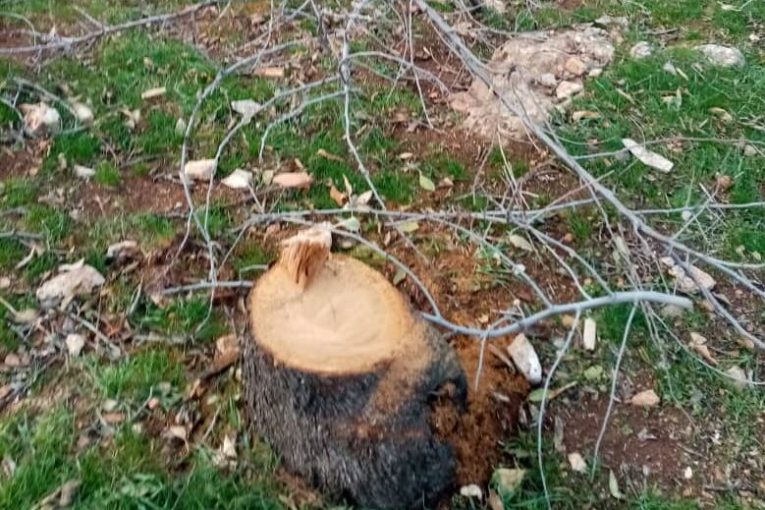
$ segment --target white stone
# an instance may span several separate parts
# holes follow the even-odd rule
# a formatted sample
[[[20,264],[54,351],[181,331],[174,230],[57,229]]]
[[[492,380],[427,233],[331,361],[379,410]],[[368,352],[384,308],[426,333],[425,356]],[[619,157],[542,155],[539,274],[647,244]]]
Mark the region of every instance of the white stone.
[[[714,65],[722,67],[742,67],[745,63],[745,58],[741,51],[736,48],[715,44],[705,44],[696,47],[695,49],[701,52],[706,57],[708,61]]]
[[[563,81],[556,87],[556,97],[560,100],[564,100],[569,98],[583,90],[583,85],[578,82],[567,81]]]

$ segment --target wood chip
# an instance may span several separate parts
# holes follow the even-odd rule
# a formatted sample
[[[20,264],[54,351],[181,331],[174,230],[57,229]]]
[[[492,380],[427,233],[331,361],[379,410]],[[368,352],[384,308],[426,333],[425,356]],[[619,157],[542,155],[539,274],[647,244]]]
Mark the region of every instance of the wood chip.
[[[644,164],[664,173],[668,173],[673,169],[674,165],[671,161],[656,153],[647,149],[633,140],[628,138],[622,140],[624,147],[628,149],[631,154]]]
[[[184,166],[184,175],[191,180],[202,181],[209,181],[212,177],[216,168],[216,163],[214,159],[206,159],[202,160],[196,160],[187,162]]]
[[[257,76],[265,78],[269,78],[273,79],[282,78],[285,76],[285,69],[282,67],[272,66],[267,67],[262,67],[255,70],[254,73]]]
[[[292,189],[296,188],[305,189],[309,188],[313,182],[313,177],[306,172],[289,172],[277,174],[272,178],[272,183],[286,189]]]
[[[586,351],[594,351],[596,346],[596,323],[592,318],[588,318],[584,320],[583,341],[583,345]]]
[[[166,94],[166,87],[158,87],[156,88],[148,89],[141,94],[141,98],[144,100],[148,100],[163,96]]]

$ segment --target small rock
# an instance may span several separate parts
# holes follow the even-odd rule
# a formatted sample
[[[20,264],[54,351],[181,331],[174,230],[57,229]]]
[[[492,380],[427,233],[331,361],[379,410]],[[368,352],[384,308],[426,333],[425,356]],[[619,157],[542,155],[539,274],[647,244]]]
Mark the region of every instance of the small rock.
[[[249,99],[233,101],[231,103],[231,108],[245,119],[250,119],[259,112],[262,107],[260,103]]]
[[[737,366],[732,366],[725,372],[732,380],[732,382],[737,389],[743,389],[747,387],[750,381],[748,379],[746,374],[744,370]]]
[[[641,41],[634,45],[630,50],[630,54],[632,58],[639,59],[643,59],[648,57],[652,55],[653,50],[650,44],[646,41]]]
[[[542,371],[540,362],[537,354],[534,348],[524,334],[520,333],[514,338],[512,342],[507,348],[508,353],[518,369],[526,378],[530,383],[535,385],[540,383],[542,379]]]
[[[577,452],[574,452],[568,455],[568,460],[571,467],[573,471],[580,473],[586,473],[587,465],[581,454]]]
[[[68,352],[70,356],[75,357],[79,356],[85,344],[85,339],[83,335],[77,334],[70,334],[66,336],[65,342]]]
[[[746,157],[753,157],[757,155],[758,153],[757,149],[753,146],[747,143],[744,147],[743,152]]]
[[[551,73],[544,73],[539,76],[537,80],[539,84],[545,87],[552,89],[558,86],[558,82],[555,76]]]
[[[8,353],[10,354],[7,354],[4,360],[4,364],[9,367],[18,367],[22,365],[22,362],[19,356],[13,353]]]
[[[714,44],[705,44],[696,47],[695,49],[703,54],[711,64],[722,67],[742,67],[745,63],[745,58],[741,51],[736,48]]]
[[[563,81],[556,87],[556,96],[559,100],[563,100],[571,98],[574,95],[582,91],[584,86],[578,82],[567,81]]]
[[[460,488],[460,495],[464,497],[473,497],[481,499],[483,494],[481,489],[478,485],[474,484],[470,484]]]
[[[644,390],[634,395],[629,401],[629,403],[635,406],[640,407],[653,407],[659,404],[660,399],[656,393],[652,390]]]
[[[28,135],[33,136],[41,136],[47,134],[57,134],[61,127],[61,118],[59,113],[56,109],[49,106],[43,102],[35,104],[22,104],[18,107],[24,115],[23,120],[25,130]]]
[[[43,308],[52,308],[60,303],[65,306],[75,297],[89,294],[96,288],[104,284],[105,279],[93,266],[85,265],[83,259],[74,264],[59,266],[60,273],[42,284],[36,291],[36,296]]]
[[[93,123],[94,119],[94,114],[91,108],[83,103],[77,102],[72,102],[71,106],[75,114],[76,119],[80,122],[84,124],[89,125]]]
[[[83,179],[88,179],[94,176],[96,172],[94,169],[80,165],[75,164],[73,167],[73,170],[76,177]]]
[[[156,397],[152,397],[147,403],[147,407],[149,410],[153,410],[157,408],[161,405],[161,403],[160,399]]]
[[[683,478],[687,480],[689,480],[693,478],[693,471],[691,467],[689,466],[687,467],[686,467],[683,474]]]
[[[576,57],[571,57],[565,61],[564,67],[565,71],[576,77],[579,77],[583,75],[587,72],[587,66],[580,58]]]
[[[107,249],[106,255],[107,259],[120,261],[133,258],[140,253],[137,242],[130,240],[126,240],[110,245]]]
[[[644,164],[665,173],[669,173],[674,168],[674,163],[660,155],[654,152],[649,150],[632,139],[624,138],[622,142],[624,146],[630,153]]]
[[[184,175],[191,180],[208,181],[212,178],[216,168],[216,163],[214,159],[206,159],[204,160],[198,160],[187,162],[184,167]]]
[[[662,317],[669,319],[676,319],[681,317],[685,314],[686,310],[681,307],[674,305],[669,304],[662,307],[660,313]]]
[[[697,280],[701,287],[710,290],[715,287],[716,281],[707,273],[692,265],[688,265],[693,277],[687,275],[684,269],[677,265],[671,257],[663,257],[659,261],[668,268],[667,271],[675,280],[678,290],[684,293],[689,294],[697,293],[702,291],[696,283]]]
[[[250,189],[252,185],[253,179],[252,173],[241,169],[236,169],[228,176],[220,181],[222,184],[232,189]]]
[[[596,78],[602,75],[603,73],[603,69],[601,68],[595,68],[591,70],[590,70],[588,74],[588,77],[592,78]]]
[[[662,69],[672,75],[677,77],[678,73],[677,69],[671,61],[667,61],[663,66]]]

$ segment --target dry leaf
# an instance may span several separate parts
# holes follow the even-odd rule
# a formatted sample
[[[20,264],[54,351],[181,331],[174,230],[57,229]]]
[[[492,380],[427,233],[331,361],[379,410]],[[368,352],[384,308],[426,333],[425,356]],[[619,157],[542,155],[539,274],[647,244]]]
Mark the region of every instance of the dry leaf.
[[[251,172],[240,169],[236,169],[225,178],[221,180],[221,183],[231,189],[250,189],[253,181],[253,177]]]
[[[215,172],[216,166],[216,161],[213,159],[206,159],[202,160],[196,160],[187,162],[184,166],[184,176],[192,180],[203,181],[209,181]]]
[[[571,467],[573,471],[580,473],[584,473],[587,469],[587,465],[581,454],[577,452],[574,452],[568,455],[568,460]]]
[[[425,174],[419,173],[419,184],[421,188],[427,191],[432,192],[436,189],[435,185],[431,179],[424,175]]]
[[[508,346],[507,350],[511,358],[518,369],[527,379],[532,384],[539,384],[542,379],[542,371],[540,362],[537,354],[534,348],[524,334],[520,333],[513,339],[512,343]]]
[[[665,173],[669,173],[673,169],[674,165],[672,162],[660,155],[647,149],[633,140],[628,138],[622,140],[624,147],[628,149],[633,156],[634,156],[644,164]]]
[[[623,499],[624,495],[620,491],[618,484],[618,481],[613,471],[614,470],[609,470],[609,491],[612,497],[619,499]]]
[[[653,389],[642,391],[634,395],[629,401],[629,403],[635,406],[640,407],[653,407],[659,404],[660,399]]]
[[[713,357],[711,353],[706,344],[707,343],[707,339],[701,335],[692,331],[690,334],[691,339],[690,344],[691,348],[698,353],[709,363],[714,366],[718,364],[717,360]]]
[[[586,350],[590,351],[594,351],[596,346],[596,323],[592,318],[587,318],[584,322],[583,341],[583,345]]]
[[[509,241],[514,247],[530,252],[534,251],[532,246],[525,237],[516,234],[512,234],[507,237]]]
[[[586,119],[591,120],[599,119],[603,116],[597,112],[591,111],[577,111],[572,114],[572,120],[576,122]]]
[[[289,189],[296,188],[301,188],[306,189],[310,187],[313,182],[313,177],[306,172],[289,172],[277,174],[273,177],[272,182],[280,187]]]
[[[330,197],[338,206],[342,206],[346,203],[347,198],[346,194],[341,192],[335,187],[333,183],[330,186]]]
[[[322,148],[321,148],[317,150],[317,156],[323,157],[323,158],[334,161],[341,162],[344,160],[340,157],[330,153]]]
[[[355,203],[358,206],[364,206],[368,204],[373,196],[373,192],[370,190],[363,193],[356,198]]]
[[[156,88],[148,89],[141,94],[141,98],[144,100],[148,100],[163,96],[166,94],[166,87],[158,87]]]
[[[39,313],[36,309],[28,308],[20,311],[12,311],[11,318],[15,323],[20,324],[25,324],[27,325],[35,323],[39,317]]]
[[[554,399],[561,394],[578,384],[575,380],[559,388],[555,389],[548,389],[545,396],[545,388],[539,388],[530,392],[527,398],[530,402],[541,402],[544,400],[550,401]]]

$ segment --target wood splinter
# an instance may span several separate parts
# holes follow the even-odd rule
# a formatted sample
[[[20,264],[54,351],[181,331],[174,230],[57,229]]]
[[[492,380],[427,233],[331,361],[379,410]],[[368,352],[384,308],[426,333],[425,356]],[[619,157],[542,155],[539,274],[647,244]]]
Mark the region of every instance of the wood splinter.
[[[280,454],[287,469],[299,474],[332,497],[348,499],[366,508],[410,508],[435,500],[453,486],[456,462],[453,448],[435,435],[429,422],[433,402],[463,411],[467,391],[465,375],[453,350],[430,325],[413,313],[403,295],[381,274],[354,258],[338,254],[330,255],[331,233],[326,223],[303,231],[285,242],[279,261],[258,279],[249,297],[249,336],[245,343],[243,380],[247,415],[250,426]]]

